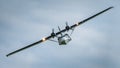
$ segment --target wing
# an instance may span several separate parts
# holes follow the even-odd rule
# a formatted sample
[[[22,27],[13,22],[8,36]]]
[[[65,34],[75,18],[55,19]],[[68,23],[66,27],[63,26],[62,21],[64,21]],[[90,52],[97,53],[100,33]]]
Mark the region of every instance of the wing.
[[[41,43],[51,38],[53,38],[53,36],[49,35],[51,36],[49,36],[38,41],[34,43],[19,49],[10,53],[6,55],[7,57],[11,55],[26,49],[36,45],[37,44]],[[106,9],[88,18],[82,21],[75,24],[71,26],[70,25],[70,29],[72,29],[78,26],[83,23],[84,23],[89,20],[107,11],[111,9],[112,8],[114,7],[110,7]],[[67,29],[64,29],[60,31],[56,33],[55,32],[55,36],[56,36],[62,33],[67,31]]]
[[[72,29],[84,23],[93,18],[94,18],[99,15],[113,8],[114,7],[110,7],[106,9],[92,16],[88,18],[83,20],[83,21],[77,23],[71,26],[70,25],[70,29]],[[67,31],[67,29],[64,29],[56,33],[56,35],[60,35],[59,34]]]

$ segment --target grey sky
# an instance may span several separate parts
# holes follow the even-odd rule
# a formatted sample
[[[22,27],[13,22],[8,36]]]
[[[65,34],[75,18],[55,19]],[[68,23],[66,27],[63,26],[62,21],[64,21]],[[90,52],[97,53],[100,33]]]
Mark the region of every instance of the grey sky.
[[[68,0],[0,0],[0,68],[120,68],[120,53],[119,55],[120,41],[119,43],[120,38],[119,33],[120,35],[120,26],[119,28],[120,22],[120,12],[120,5],[120,1],[118,0]],[[65,23],[67,20],[70,26],[71,25],[84,19],[89,17],[94,14],[98,13],[99,12],[111,6],[114,6],[115,8],[102,14],[95,18],[87,22],[76,28],[73,35],[72,36],[72,40],[68,45],[64,46],[60,46],[56,43],[48,41],[45,42],[37,45],[33,47],[16,54],[7,58],[8,57],[4,56],[10,52],[25,46],[39,40],[43,37],[47,36],[51,33],[51,29],[55,27],[55,31],[57,31],[57,25],[64,29]]]

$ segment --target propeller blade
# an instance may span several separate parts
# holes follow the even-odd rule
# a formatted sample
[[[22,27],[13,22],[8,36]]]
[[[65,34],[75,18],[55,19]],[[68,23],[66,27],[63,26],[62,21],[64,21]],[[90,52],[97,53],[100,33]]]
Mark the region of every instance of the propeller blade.
[[[54,29],[52,29],[52,33],[54,33]]]
[[[68,22],[66,22],[66,26],[68,26]]]

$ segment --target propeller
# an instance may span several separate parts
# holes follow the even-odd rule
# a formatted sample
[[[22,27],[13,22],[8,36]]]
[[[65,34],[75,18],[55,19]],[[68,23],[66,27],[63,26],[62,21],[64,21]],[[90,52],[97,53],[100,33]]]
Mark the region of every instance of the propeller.
[[[53,39],[56,35],[54,32],[54,29],[52,29],[51,37],[52,35]]]
[[[68,32],[70,28],[68,25],[68,22],[66,22],[66,27],[65,28]]]

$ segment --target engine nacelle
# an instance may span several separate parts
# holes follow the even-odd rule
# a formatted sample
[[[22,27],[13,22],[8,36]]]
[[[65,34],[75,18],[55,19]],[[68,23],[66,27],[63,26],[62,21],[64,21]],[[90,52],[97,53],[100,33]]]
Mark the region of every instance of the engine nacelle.
[[[66,26],[65,28],[68,32],[70,28],[71,27],[69,27],[67,22],[66,21]]]

